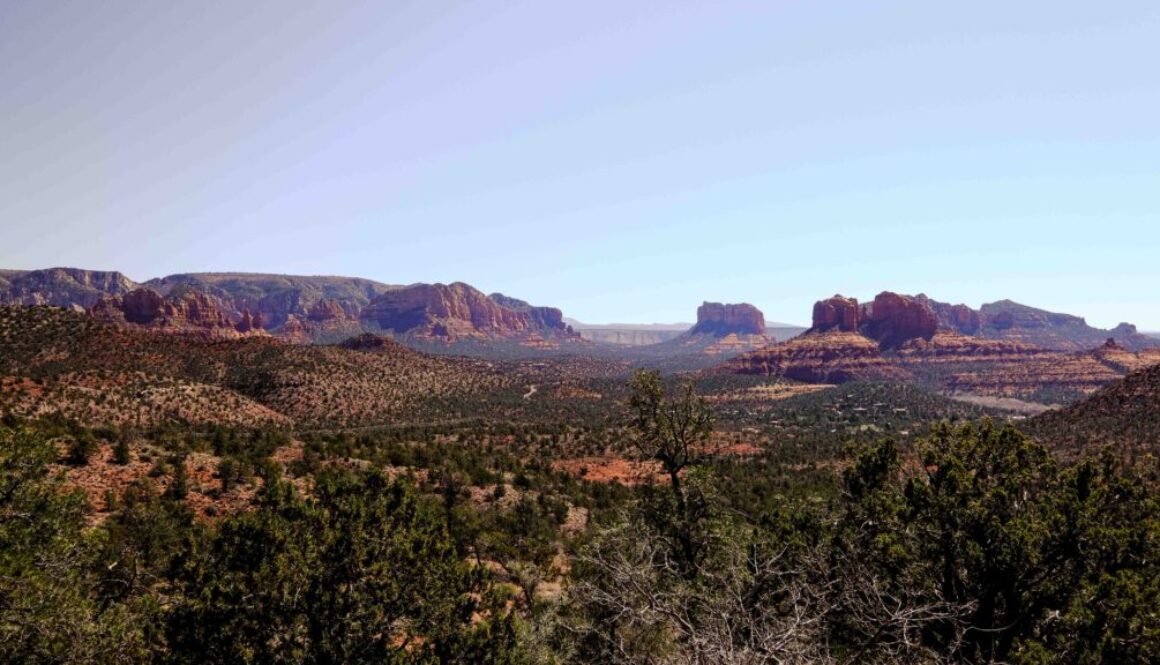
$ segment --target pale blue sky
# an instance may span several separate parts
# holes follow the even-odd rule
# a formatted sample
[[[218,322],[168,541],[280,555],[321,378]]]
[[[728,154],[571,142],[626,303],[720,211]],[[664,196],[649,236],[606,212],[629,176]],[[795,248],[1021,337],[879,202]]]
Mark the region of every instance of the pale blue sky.
[[[459,280],[564,309],[566,314],[590,322],[690,320],[702,299],[753,302],[772,320],[807,321],[812,301],[839,292],[864,298],[886,288],[974,305],[1003,298],[1079,314],[1104,327],[1125,320],[1160,330],[1160,2],[679,2],[295,2],[288,0],[209,2],[65,2],[0,0],[0,268],[71,266],[121,270],[137,280],[183,271],[233,270],[362,276],[393,283]]]

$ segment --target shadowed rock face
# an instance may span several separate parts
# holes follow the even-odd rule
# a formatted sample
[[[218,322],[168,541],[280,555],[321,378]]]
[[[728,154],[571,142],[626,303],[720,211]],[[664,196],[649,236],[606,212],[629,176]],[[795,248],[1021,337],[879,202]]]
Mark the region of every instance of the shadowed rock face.
[[[859,318],[860,312],[857,299],[844,297],[839,294],[827,299],[815,303],[813,311],[812,326],[812,331],[821,332],[836,330],[842,332],[857,332],[859,328]]]
[[[256,328],[252,317],[235,325],[211,297],[196,291],[185,291],[166,297],[148,288],[139,288],[120,296],[108,296],[97,302],[89,312],[95,317],[102,320],[173,329],[200,329],[214,331],[236,331],[247,332]],[[242,325],[246,327],[245,331],[239,330]]]
[[[449,285],[439,284],[419,284],[382,294],[370,302],[363,310],[361,318],[382,328],[396,333],[423,337],[458,338],[519,337],[534,333],[553,333],[559,335],[575,336],[563,322],[562,312],[553,308],[535,308],[522,303],[515,309],[503,305],[467,284],[455,283]]]
[[[980,313],[964,304],[953,304],[936,301],[931,299],[924,294],[919,294],[914,298],[930,308],[938,320],[939,328],[965,335],[976,335],[982,326]]]
[[[857,300],[839,295],[816,303],[814,307],[812,332],[858,332],[878,342],[883,349],[896,348],[908,340],[917,338],[930,339],[938,328],[938,319],[928,304],[919,299],[890,292],[884,292],[877,295],[872,303],[860,305]]]
[[[705,302],[698,308],[697,322],[690,332],[695,335],[706,334],[721,337],[731,334],[746,335],[765,335],[766,326],[763,313],[751,304],[728,304]]]
[[[930,340],[938,329],[938,320],[929,306],[914,298],[890,292],[884,292],[877,295],[872,303],[863,306],[860,313],[861,324],[860,328],[865,335],[879,342],[882,348],[896,348],[908,340],[920,338]]]

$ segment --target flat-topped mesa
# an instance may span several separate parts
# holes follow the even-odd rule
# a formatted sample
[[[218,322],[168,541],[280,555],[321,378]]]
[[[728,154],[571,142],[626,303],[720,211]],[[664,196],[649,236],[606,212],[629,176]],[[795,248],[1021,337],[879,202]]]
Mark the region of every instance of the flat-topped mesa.
[[[697,322],[689,333],[695,335],[709,335],[720,337],[732,334],[743,335],[765,335],[766,326],[763,313],[753,305],[747,303],[731,304],[705,302],[698,308]]]
[[[857,332],[859,328],[860,309],[857,299],[844,297],[837,293],[832,297],[815,303],[813,310],[811,332],[824,332],[832,330],[843,332]]]
[[[573,332],[572,327],[564,322],[563,312],[559,309],[552,307],[534,306],[525,301],[499,293],[493,293],[488,297],[501,306],[519,312],[528,314],[537,327],[553,330],[566,332],[570,334]]]
[[[505,306],[465,283],[447,284],[418,284],[379,295],[364,308],[361,314],[362,320],[373,323],[383,330],[423,337],[457,338],[518,337],[534,334],[574,335],[563,322],[562,313],[553,308],[537,308],[524,304],[517,309]]]
[[[49,305],[67,308],[78,308],[87,309],[94,306],[102,297],[127,294],[138,286],[119,271],[97,271],[72,268],[51,268],[41,270],[19,271],[0,270],[0,304],[35,305]]]

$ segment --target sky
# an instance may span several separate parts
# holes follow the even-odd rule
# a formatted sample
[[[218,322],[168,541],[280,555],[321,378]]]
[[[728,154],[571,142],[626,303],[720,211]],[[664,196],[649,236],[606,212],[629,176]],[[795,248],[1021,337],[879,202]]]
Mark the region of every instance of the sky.
[[[813,301],[837,293],[868,299],[884,289],[973,305],[1004,299],[1081,315],[1104,328],[1125,320],[1160,331],[1160,3],[1149,1],[894,2],[710,1],[299,2],[292,0],[197,2],[0,0],[0,267],[26,269],[60,266],[119,270],[138,281],[178,272],[231,271],[351,275],[393,283],[461,281],[550,306],[586,323],[690,321],[702,300],[754,303],[773,321],[808,322]]]

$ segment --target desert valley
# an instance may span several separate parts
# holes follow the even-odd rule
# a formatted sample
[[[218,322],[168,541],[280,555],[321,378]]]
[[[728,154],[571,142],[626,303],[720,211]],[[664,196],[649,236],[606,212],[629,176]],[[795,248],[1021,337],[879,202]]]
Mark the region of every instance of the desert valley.
[[[1106,2],[611,2],[0,0],[0,665],[1130,665],[1160,663],[1160,93],[1160,2]]]
[[[38,454],[59,492],[75,492],[76,538],[95,529],[114,538],[96,583],[119,585],[118,602],[139,603],[204,587],[187,575],[224,574],[181,567],[236,565],[187,551],[183,533],[204,533],[210,548],[237,528],[260,528],[248,538],[271,539],[262,524],[298,500],[341,529],[392,528],[325,503],[333,482],[368,483],[368,473],[413,489],[410,500],[441,505],[448,550],[429,575],[465,575],[461,584],[490,590],[470,604],[475,617],[433,641],[472,661],[472,653],[545,654],[566,636],[566,653],[593,659],[624,631],[672,629],[648,607],[687,601],[697,586],[657,599],[642,591],[668,582],[645,579],[616,542],[617,519],[647,519],[635,528],[657,530],[654,555],[691,556],[705,584],[728,572],[696,558],[717,547],[701,528],[738,528],[786,510],[798,520],[822,520],[791,538],[866,538],[841,513],[871,509],[852,495],[871,454],[897,457],[899,482],[913,483],[911,464],[992,464],[1002,455],[1049,455],[1016,467],[1037,482],[1070,484],[1048,458],[1071,466],[1099,454],[1122,470],[1102,474],[1143,474],[1140,487],[1152,487],[1160,424],[1160,342],[1125,323],[1105,331],[1078,318],[1003,300],[977,308],[884,291],[865,302],[838,295],[816,301],[808,326],[770,325],[755,305],[704,302],[690,326],[588,326],[566,320],[560,310],[456,283],[397,286],[357,278],[205,273],[180,275],[137,283],[118,273],[58,268],[0,272],[0,403],[9,465],[24,464],[15,454]],[[902,659],[908,650],[873,635],[879,630],[918,640],[926,625],[825,593],[803,578],[787,586],[793,613],[871,612],[860,632],[843,639],[789,625],[780,610],[746,608],[755,640],[802,640],[793,653],[811,660],[845,639]],[[143,656],[156,648],[219,657],[249,643],[262,660],[278,660],[278,639],[203,633],[210,624],[241,620],[222,598],[151,609],[124,607],[155,636],[132,629],[122,638]],[[922,620],[951,628],[983,620],[966,600],[952,620],[936,612]],[[322,610],[269,597],[266,609],[305,620]],[[230,588],[267,592],[262,559]],[[379,646],[437,629],[403,624],[390,636],[356,638]],[[801,549],[797,565],[817,566],[836,541]],[[587,622],[622,603],[628,624]],[[605,584],[644,584],[641,594],[606,597]],[[839,583],[856,588],[883,573],[868,568]],[[955,501],[982,500],[1000,489],[976,486]],[[972,643],[978,654],[1004,648],[989,638]],[[113,619],[98,612],[84,619],[94,631]],[[1078,569],[1070,583],[1080,590],[1095,582]],[[71,648],[96,648],[105,643],[91,635]],[[321,649],[321,638],[309,638],[297,648]],[[399,598],[402,617],[419,601]],[[487,570],[486,579],[471,581],[475,565]],[[688,501],[709,502],[692,514]]]

